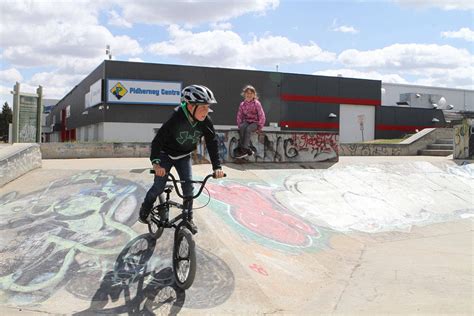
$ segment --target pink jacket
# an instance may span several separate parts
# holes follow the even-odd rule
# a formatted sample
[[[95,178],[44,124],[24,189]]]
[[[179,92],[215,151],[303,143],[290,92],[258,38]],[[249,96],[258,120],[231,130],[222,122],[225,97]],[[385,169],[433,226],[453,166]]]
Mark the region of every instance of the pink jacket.
[[[237,122],[238,128],[244,122],[254,123],[254,122],[258,124],[258,129],[261,130],[265,124],[266,118],[261,103],[255,99],[249,102],[245,101],[241,102],[239,108],[237,115]]]

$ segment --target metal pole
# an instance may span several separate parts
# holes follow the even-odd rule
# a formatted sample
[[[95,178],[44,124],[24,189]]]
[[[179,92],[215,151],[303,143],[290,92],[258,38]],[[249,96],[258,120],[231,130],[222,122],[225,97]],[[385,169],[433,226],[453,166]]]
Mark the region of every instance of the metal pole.
[[[19,119],[20,95],[20,83],[16,82],[14,86],[13,95],[13,108],[12,129],[12,143],[17,143],[19,140]]]
[[[37,143],[41,143],[42,119],[43,108],[42,97],[43,93],[42,91],[42,87],[41,85],[37,88],[36,92],[38,96],[37,101],[37,114],[36,137],[36,141]]]

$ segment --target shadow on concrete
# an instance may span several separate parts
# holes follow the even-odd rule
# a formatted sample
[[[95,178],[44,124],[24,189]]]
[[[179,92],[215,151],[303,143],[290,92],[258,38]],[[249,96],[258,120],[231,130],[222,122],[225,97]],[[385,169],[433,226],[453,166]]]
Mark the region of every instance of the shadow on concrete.
[[[167,267],[157,271],[147,271],[147,263],[154,253],[156,242],[150,235],[144,234],[134,239],[128,243],[119,255],[112,270],[106,273],[102,280],[99,288],[92,298],[90,307],[86,310],[73,314],[80,316],[87,315],[110,314],[149,315],[162,314],[177,315],[184,304],[186,296],[185,292],[177,287],[175,283],[172,268]]]

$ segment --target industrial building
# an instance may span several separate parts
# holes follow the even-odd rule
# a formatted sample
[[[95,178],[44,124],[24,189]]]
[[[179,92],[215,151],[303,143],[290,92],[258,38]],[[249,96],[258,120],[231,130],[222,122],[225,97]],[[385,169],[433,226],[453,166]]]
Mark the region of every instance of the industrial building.
[[[428,127],[446,126],[446,122],[443,111],[447,105],[453,104],[466,110],[472,107],[473,91],[464,92],[464,99],[458,99],[459,90],[439,95],[437,88],[420,87],[413,90],[411,86],[384,84],[378,80],[372,80],[247,70],[105,60],[65,96],[51,109],[46,122],[52,129],[46,141],[115,142],[150,142],[158,128],[166,121],[180,101],[179,91],[185,86],[193,83],[205,85],[212,89],[218,101],[211,116],[217,129],[226,130],[236,128],[236,114],[242,98],[240,93],[243,86],[250,84],[256,87],[267,117],[265,130],[293,130],[338,132],[340,143],[367,141],[377,138],[394,138]],[[417,95],[420,101],[416,103],[410,94]],[[401,99],[403,94],[407,94],[405,100]]]

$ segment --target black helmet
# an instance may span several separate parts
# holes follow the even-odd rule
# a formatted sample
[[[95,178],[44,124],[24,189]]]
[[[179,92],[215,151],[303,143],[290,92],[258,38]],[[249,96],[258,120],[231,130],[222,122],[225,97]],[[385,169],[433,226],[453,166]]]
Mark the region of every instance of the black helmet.
[[[204,86],[200,85],[191,85],[186,87],[182,90],[181,97],[181,102],[187,102],[193,104],[199,103],[206,104],[213,104],[217,103],[213,93],[210,89]]]

